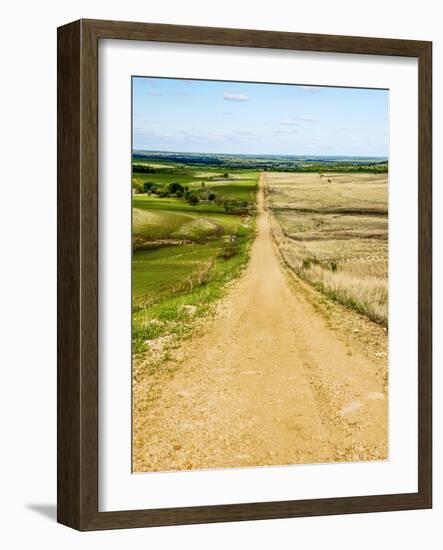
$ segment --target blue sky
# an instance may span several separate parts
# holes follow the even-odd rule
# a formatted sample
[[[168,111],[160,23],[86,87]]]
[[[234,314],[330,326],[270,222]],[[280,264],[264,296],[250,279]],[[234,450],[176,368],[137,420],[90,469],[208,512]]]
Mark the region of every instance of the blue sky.
[[[388,117],[389,91],[381,90],[228,82],[133,77],[133,145],[135,150],[156,150],[182,152],[256,154],[370,156],[388,157]]]

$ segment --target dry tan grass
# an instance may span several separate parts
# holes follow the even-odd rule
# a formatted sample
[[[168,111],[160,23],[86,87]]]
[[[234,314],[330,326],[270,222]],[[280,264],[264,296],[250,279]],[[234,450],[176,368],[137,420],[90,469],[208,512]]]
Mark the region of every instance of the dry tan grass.
[[[303,209],[325,213],[343,210],[347,212],[357,211],[374,212],[387,215],[387,174],[326,174],[322,175],[313,173],[300,174],[294,173],[269,173],[266,178],[267,187],[269,198],[275,208]]]
[[[386,325],[388,312],[388,229],[387,206],[387,175],[374,174],[326,174],[322,177],[318,174],[276,174],[270,173],[266,175],[267,201],[273,216],[273,229],[274,237],[286,262],[296,273],[333,298],[360,311],[373,320]]]

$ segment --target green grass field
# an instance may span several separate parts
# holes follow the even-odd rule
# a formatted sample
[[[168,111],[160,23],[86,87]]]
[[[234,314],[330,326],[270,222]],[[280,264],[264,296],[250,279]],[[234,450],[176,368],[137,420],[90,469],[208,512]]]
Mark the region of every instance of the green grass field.
[[[164,196],[139,192],[133,194],[133,250],[132,273],[133,309],[133,351],[135,359],[140,360],[160,340],[165,337],[175,341],[185,336],[191,329],[194,319],[209,312],[212,304],[222,296],[226,284],[240,274],[249,257],[249,248],[255,232],[253,215],[258,178],[258,172],[237,171],[225,177],[220,171],[210,170],[206,167],[201,172],[177,165],[175,173],[173,162],[164,167],[156,166],[156,173],[133,173],[133,187],[136,192],[146,180],[165,186],[173,182],[185,185],[200,198],[198,204],[190,204],[184,197]],[[208,193],[214,193],[216,198],[208,201]],[[134,163],[141,164],[137,159]]]
[[[158,168],[156,163],[149,163],[138,161],[133,162],[133,166],[146,166],[154,169],[156,173],[145,173],[133,172],[132,179],[132,183],[134,190],[142,192],[144,183],[149,182],[160,186],[175,182],[187,187],[191,190],[199,195],[203,195],[209,191],[215,192],[220,200],[232,200],[253,202],[255,199],[255,192],[257,181],[257,171],[245,170],[234,170],[229,172],[225,172],[209,167],[205,167],[201,170],[192,168],[177,164],[175,170],[172,163],[166,164],[164,168]]]
[[[200,269],[202,265],[212,260],[219,249],[218,244],[201,246],[193,244],[187,244],[172,248],[166,247],[155,250],[142,250],[133,255],[133,299],[139,304],[153,302],[176,290],[191,284],[190,277]]]
[[[159,210],[167,212],[184,212],[197,213],[201,212],[208,213],[221,213],[225,211],[223,204],[212,203],[201,203],[194,205],[190,205],[185,201],[170,197],[160,198],[155,195],[138,194],[133,196],[132,204],[134,209],[135,208],[150,210]]]

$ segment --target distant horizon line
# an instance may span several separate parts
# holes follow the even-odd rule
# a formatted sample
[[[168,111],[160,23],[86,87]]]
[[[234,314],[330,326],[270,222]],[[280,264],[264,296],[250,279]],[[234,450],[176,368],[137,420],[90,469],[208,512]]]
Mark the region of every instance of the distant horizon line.
[[[321,154],[317,153],[313,154],[271,153],[225,153],[215,152],[179,151],[156,149],[133,149],[132,152],[134,154],[138,152],[145,153],[159,153],[176,154],[199,155],[237,156],[246,157],[309,157],[338,158],[363,159],[372,159],[389,160],[389,156],[367,155],[332,154]]]

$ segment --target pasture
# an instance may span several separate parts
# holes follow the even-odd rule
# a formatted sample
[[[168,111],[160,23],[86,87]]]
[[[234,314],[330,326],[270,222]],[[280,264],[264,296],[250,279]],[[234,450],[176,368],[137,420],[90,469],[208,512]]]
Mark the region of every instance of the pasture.
[[[323,174],[315,173],[297,174],[269,173],[266,177],[267,202],[273,216],[273,234],[284,260],[298,275],[332,298],[359,311],[374,321],[386,326],[388,317],[388,197],[387,174]]]
[[[240,274],[248,259],[250,245],[255,234],[254,223],[255,198],[258,176],[257,172],[238,171],[231,175],[204,168],[204,172],[177,165],[175,171],[172,163],[163,168],[156,164],[154,173],[133,172],[132,259],[133,351],[135,362],[134,377],[138,376],[145,353],[158,348],[159,342],[167,342],[170,347],[189,332],[195,319],[208,313],[213,303],[222,296],[225,285]],[[184,190],[184,194],[162,196],[154,192],[140,192],[146,181],[155,183],[160,192],[172,183],[179,183]],[[192,204],[189,197],[194,195],[199,199]]]

